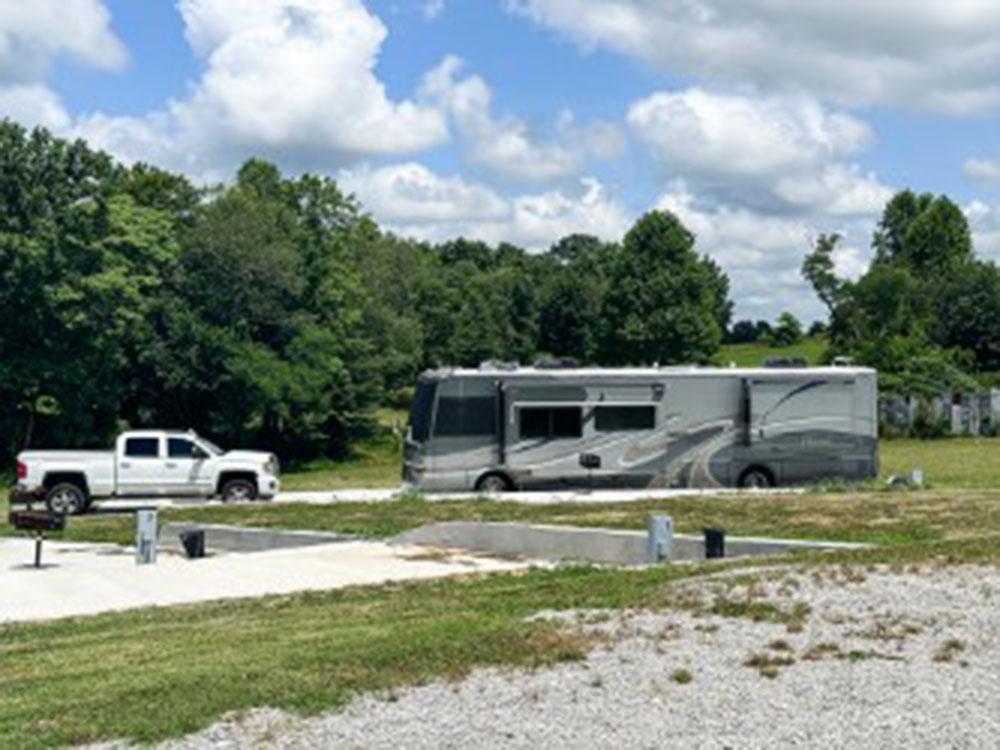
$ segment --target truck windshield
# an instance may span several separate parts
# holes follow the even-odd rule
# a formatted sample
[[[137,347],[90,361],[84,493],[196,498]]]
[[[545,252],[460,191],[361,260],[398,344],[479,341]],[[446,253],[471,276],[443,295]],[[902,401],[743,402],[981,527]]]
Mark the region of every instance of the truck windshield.
[[[410,436],[412,440],[423,443],[428,439],[430,432],[430,426],[437,385],[437,381],[422,381],[418,383],[410,414]]]
[[[211,454],[217,456],[221,455],[225,452],[219,447],[210,441],[198,435],[198,439],[201,445],[207,449]]]

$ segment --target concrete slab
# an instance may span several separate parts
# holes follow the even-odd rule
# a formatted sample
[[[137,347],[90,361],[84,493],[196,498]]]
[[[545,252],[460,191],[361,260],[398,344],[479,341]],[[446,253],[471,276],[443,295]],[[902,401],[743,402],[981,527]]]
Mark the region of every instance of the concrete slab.
[[[159,537],[159,548],[181,553],[184,549],[179,536],[185,532],[199,530],[205,532],[205,547],[208,552],[259,552],[355,541],[357,537],[352,537],[331,533],[232,526],[228,525],[185,523],[168,523],[161,527]]]
[[[356,585],[512,570],[525,567],[525,563],[481,558],[464,554],[442,555],[439,551],[413,546],[397,546],[368,542],[348,542],[249,554],[228,554],[191,561],[175,555],[161,554],[156,565],[137,566],[132,549],[110,546],[46,541],[44,555],[45,567],[39,570],[26,567],[33,554],[33,541],[25,539],[1,539],[0,550],[0,623],[96,614],[102,612],[312,590],[326,590]]]
[[[630,565],[647,564],[647,533],[624,530],[510,523],[442,522],[412,530],[395,537],[395,543],[424,545],[446,549],[458,549],[488,554],[555,560],[571,560]],[[766,556],[784,554],[797,550],[846,550],[869,549],[871,545],[849,543],[736,537],[727,537],[725,541],[726,557]],[[674,534],[670,560],[676,561],[705,559],[704,537],[698,535]]]

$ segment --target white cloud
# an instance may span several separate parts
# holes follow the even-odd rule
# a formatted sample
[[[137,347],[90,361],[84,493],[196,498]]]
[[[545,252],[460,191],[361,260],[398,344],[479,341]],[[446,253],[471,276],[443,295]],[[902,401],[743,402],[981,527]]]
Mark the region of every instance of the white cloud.
[[[126,49],[110,28],[110,14],[101,0],[33,0],[29,2],[7,2],[0,5],[0,117],[9,117],[27,126],[43,126],[60,131],[69,125],[70,118],[59,98],[46,84],[46,78],[53,61],[62,56],[99,69],[117,70],[127,62]]]
[[[976,200],[965,207],[964,212],[969,222],[973,238],[973,244],[978,257],[1000,263],[1000,205],[991,206],[981,201]]]
[[[486,186],[468,182],[458,177],[440,177],[422,165],[411,162],[374,170],[367,168],[341,172],[338,179],[342,186],[360,197],[366,210],[370,211],[380,220],[395,225],[432,227],[443,223],[470,224],[502,220],[508,217],[510,210],[508,202]]]
[[[804,92],[853,104],[880,104],[957,114],[1000,110],[1000,4],[993,0],[956,0],[947,3],[906,0],[740,0],[507,0],[508,9],[568,35],[586,48],[603,47],[703,81],[750,85],[764,92]]]
[[[834,215],[869,214],[880,209],[890,193],[876,178],[837,160],[857,153],[872,143],[875,137],[866,123],[844,112],[831,111],[808,97],[751,97],[692,88],[676,92],[660,92],[633,103],[626,118],[634,133],[675,176],[680,176],[696,187],[727,200],[781,211],[822,209]]]
[[[768,215],[747,208],[708,203],[697,198],[683,181],[674,181],[659,199],[657,207],[671,211],[696,235],[698,249],[711,255],[728,274],[732,285],[732,297],[737,303],[736,318],[773,319],[781,310],[789,310],[804,320],[825,318],[825,310],[800,272],[802,262],[820,233],[839,232],[845,239],[835,255],[837,273],[853,279],[864,272],[870,259],[869,243],[874,221],[862,219],[837,219],[826,216],[797,217]]]
[[[574,190],[556,190],[505,198],[486,186],[456,177],[441,177],[420,164],[406,163],[377,169],[364,169],[341,172],[338,179],[346,189],[356,194],[364,206],[383,225],[400,234],[428,241],[441,241],[462,236],[494,243],[506,241],[534,249],[543,249],[565,235],[578,232],[592,234],[608,240],[618,240],[627,229],[631,218],[627,211],[614,200],[600,182],[592,178],[583,178]]]
[[[1000,184],[1000,160],[989,158],[974,157],[968,159],[963,163],[962,170],[965,177],[974,181],[986,184]]]
[[[35,84],[20,84],[18,85],[0,86],[0,117],[8,117],[19,123],[30,126],[41,126],[57,131],[67,128],[71,122],[71,118],[64,108],[58,96],[45,85]]]
[[[448,138],[446,121],[438,109],[409,100],[392,101],[373,71],[387,32],[383,24],[366,10],[360,0],[258,0],[249,4],[240,0],[181,0],[179,5],[190,46],[204,58],[206,69],[188,99],[172,101],[163,110],[138,118],[89,117],[81,119],[79,134],[127,159],[139,154],[164,154],[167,164],[201,177],[221,177],[247,155],[256,154],[281,161],[288,168],[332,169],[371,156],[414,152],[439,144]]]
[[[446,4],[444,0],[423,0],[422,7],[422,12],[426,20],[432,20],[438,17],[445,9]]]
[[[422,89],[423,96],[440,104],[452,117],[464,142],[467,160],[507,178],[541,182],[562,179],[576,175],[588,154],[606,156],[616,153],[614,142],[617,131],[613,126],[598,123],[590,128],[578,129],[571,114],[563,113],[558,121],[558,141],[539,142],[522,120],[510,117],[499,119],[493,114],[493,92],[484,80],[476,75],[462,75],[464,64],[458,57],[449,56],[425,77]]]
[[[36,83],[43,80],[53,59],[59,55],[66,55],[88,65],[103,69],[114,70],[124,65],[127,59],[126,49],[110,28],[110,14],[101,0],[16,0],[0,4],[0,83]]]

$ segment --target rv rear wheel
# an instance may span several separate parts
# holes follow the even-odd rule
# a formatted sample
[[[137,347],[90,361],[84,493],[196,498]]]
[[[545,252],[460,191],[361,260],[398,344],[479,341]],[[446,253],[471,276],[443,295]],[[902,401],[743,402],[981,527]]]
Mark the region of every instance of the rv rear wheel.
[[[476,491],[486,493],[497,493],[510,491],[513,487],[509,480],[503,474],[487,474],[479,479],[476,484]]]
[[[740,488],[761,489],[765,489],[773,487],[775,483],[773,477],[769,471],[760,467],[751,467],[742,474],[739,481]]]

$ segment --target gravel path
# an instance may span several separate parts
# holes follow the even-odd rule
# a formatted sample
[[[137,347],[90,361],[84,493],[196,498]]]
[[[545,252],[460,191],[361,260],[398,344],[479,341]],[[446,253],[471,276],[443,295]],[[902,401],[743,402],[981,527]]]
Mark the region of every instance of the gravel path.
[[[921,570],[898,571],[836,568],[812,573],[777,571],[686,585],[676,601],[695,610],[660,613],[558,613],[550,615],[598,635],[601,643],[586,661],[535,672],[483,670],[456,684],[434,684],[382,697],[360,697],[342,711],[304,720],[275,710],[258,710],[165,746],[169,748],[606,748],[941,747],[995,748],[1000,738],[1000,572],[994,569],[925,567]],[[703,613],[722,599],[733,608],[749,604],[789,622],[759,621]]]

